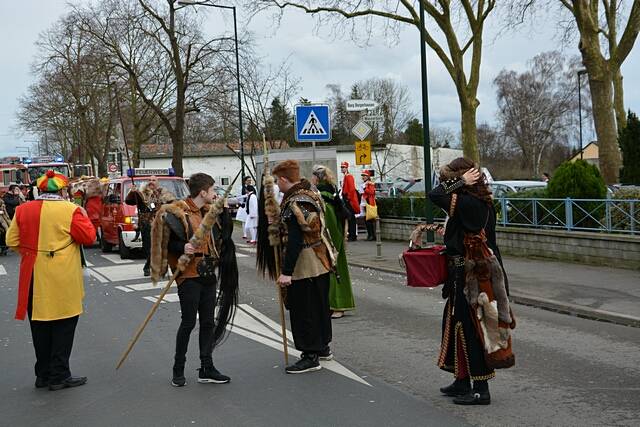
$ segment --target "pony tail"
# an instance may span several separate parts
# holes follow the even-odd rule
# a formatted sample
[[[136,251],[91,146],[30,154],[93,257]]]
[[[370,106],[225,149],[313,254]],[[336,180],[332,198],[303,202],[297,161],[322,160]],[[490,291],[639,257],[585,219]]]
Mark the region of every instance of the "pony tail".
[[[239,299],[238,292],[239,287],[238,274],[238,269],[235,245],[232,238],[233,222],[229,213],[225,208],[221,216],[221,231],[222,243],[218,271],[220,279],[220,287],[216,303],[218,310],[216,318],[213,336],[213,345],[215,346],[221,343],[227,335],[227,327],[233,320]]]

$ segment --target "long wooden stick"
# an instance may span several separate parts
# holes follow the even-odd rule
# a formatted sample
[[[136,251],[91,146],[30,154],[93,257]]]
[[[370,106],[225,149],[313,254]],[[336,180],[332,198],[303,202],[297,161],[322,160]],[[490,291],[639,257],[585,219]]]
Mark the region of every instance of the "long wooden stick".
[[[288,358],[288,345],[286,324],[284,303],[282,293],[282,289],[276,280],[276,285],[279,303],[280,313],[281,332],[282,338],[284,355],[285,365],[289,365]],[[280,266],[279,247],[274,247],[275,253],[275,264],[277,276],[278,278],[280,274]]]
[[[121,357],[116,366],[116,370],[120,368],[126,359],[152,317],[168,291],[180,273],[180,270],[177,270],[173,275],[170,280],[164,288],[144,320],[138,328],[132,339],[131,339],[127,348]]]
[[[116,370],[120,368],[136,343],[166,294],[173,283],[181,272],[178,268],[159,296],[142,323],[138,328],[125,351],[121,357],[116,367]],[[234,179],[227,188],[223,197],[222,202],[224,205],[224,201],[227,197],[236,181],[240,177],[240,172],[238,172]],[[190,255],[184,254],[189,257],[189,263],[194,255]],[[212,212],[214,205],[212,205],[209,212]]]

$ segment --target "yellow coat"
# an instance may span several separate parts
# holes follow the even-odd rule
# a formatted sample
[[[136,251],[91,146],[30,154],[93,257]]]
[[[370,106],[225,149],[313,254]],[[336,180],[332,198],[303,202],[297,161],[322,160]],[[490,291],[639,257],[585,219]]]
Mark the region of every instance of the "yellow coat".
[[[95,230],[83,209],[68,201],[44,199],[32,201],[17,207],[13,220],[6,236],[7,245],[20,253],[21,258],[18,299],[16,318],[21,320],[25,317],[29,300],[29,289],[33,277],[33,290],[32,319],[42,321],[63,319],[79,315],[83,312],[82,303],[84,295],[80,248],[80,244],[92,244],[95,239]]]

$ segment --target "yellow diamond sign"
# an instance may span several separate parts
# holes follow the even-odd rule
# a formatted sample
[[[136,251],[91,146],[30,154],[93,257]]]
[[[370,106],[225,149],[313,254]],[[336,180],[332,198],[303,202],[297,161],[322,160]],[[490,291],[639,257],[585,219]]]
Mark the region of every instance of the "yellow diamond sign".
[[[371,156],[371,145],[370,141],[359,141],[355,143],[355,153],[356,165],[368,165],[372,163]]]

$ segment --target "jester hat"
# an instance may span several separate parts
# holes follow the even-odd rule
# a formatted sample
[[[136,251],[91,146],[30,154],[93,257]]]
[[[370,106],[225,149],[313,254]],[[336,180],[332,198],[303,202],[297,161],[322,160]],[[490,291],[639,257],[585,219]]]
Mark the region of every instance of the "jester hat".
[[[57,192],[65,188],[68,184],[68,179],[67,177],[52,170],[48,170],[44,175],[37,179],[36,183],[39,190],[43,192]]]

